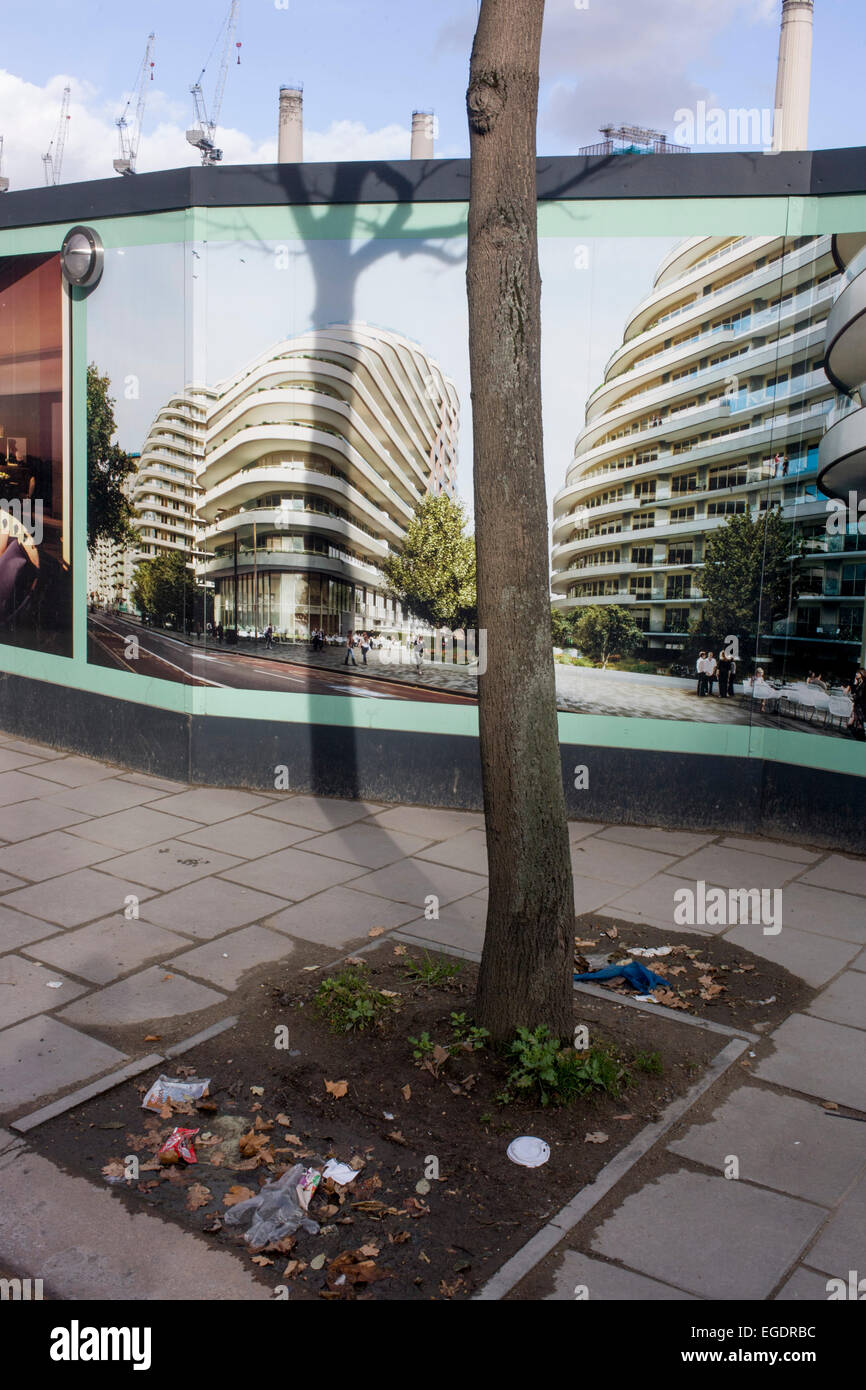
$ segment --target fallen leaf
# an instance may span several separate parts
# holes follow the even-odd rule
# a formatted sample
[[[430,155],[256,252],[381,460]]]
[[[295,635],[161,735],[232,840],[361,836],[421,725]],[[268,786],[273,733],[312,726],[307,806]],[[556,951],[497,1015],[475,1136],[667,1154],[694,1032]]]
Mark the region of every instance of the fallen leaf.
[[[212,1200],[212,1195],[209,1189],[201,1183],[193,1183],[189,1189],[187,1195],[187,1210],[194,1211],[208,1204]]]
[[[601,1144],[608,1141],[609,1137],[607,1134],[601,1131],[586,1133],[584,1142],[589,1142],[595,1144]]]
[[[389,1234],[388,1239],[390,1244],[400,1244],[410,1240],[410,1232],[407,1230],[403,1230],[395,1233]]]
[[[602,933],[612,940],[617,939],[619,934],[617,926],[613,926]]]
[[[126,1168],[124,1162],[118,1159],[111,1159],[103,1166],[102,1171],[104,1177],[113,1179],[126,1177]]]
[[[394,948],[394,956],[403,956],[406,954],[407,948],[402,945],[395,945]]]
[[[399,993],[397,992],[385,989],[379,990],[379,994],[383,997],[391,999],[400,997]]]
[[[212,1224],[203,1228],[204,1231],[208,1233],[218,1233],[222,1228],[222,1222],[217,1218],[215,1218]]]
[[[323,1268],[326,1261],[326,1255],[322,1253],[315,1256],[310,1262],[310,1267],[315,1270]]]
[[[366,962],[361,958],[357,956],[351,956],[346,958],[346,963],[355,966],[365,966]]]
[[[262,1119],[261,1115],[257,1115],[254,1124],[254,1129],[258,1132],[268,1132],[273,1128],[274,1122],[272,1121],[266,1121]]]
[[[275,1263],[273,1259],[270,1259],[263,1255],[256,1255],[252,1257],[252,1262],[260,1266],[271,1266]]]
[[[592,947],[598,944],[596,939],[588,939],[586,940],[575,937],[574,942],[575,948],[580,950],[581,949]]]
[[[624,1121],[632,1120],[635,1116],[631,1113],[625,1113],[627,1114],[615,1115],[613,1118],[617,1120]]]
[[[431,1263],[430,1259],[425,1252],[421,1251],[419,1253],[419,1259],[423,1261],[428,1264]]]
[[[318,970],[319,966],[317,965],[310,965],[302,968],[303,972],[312,972]]]
[[[276,1118],[276,1124],[282,1127],[290,1128],[292,1123],[291,1119],[281,1112]]]
[[[822,1107],[826,1110],[833,1111],[838,1111],[839,1107],[838,1103],[830,1101],[826,1101],[822,1103]]]
[[[299,1259],[292,1259],[287,1264],[283,1272],[283,1278],[293,1278],[307,1268],[307,1263]]]
[[[396,1130],[387,1134],[387,1138],[396,1143],[403,1146],[408,1146],[406,1141],[401,1131]]]
[[[688,1011],[689,1005],[672,991],[659,987],[655,987],[654,994],[657,1002],[671,1008]]]
[[[408,1102],[411,1098],[411,1086],[407,1083],[402,1089],[401,1093],[403,1097],[404,1101]]]
[[[161,1040],[161,1035],[146,1035],[144,1039],[145,1042],[157,1041]]]
[[[375,938],[383,934],[384,934],[385,928],[383,927],[372,927],[368,933],[368,937]]]
[[[325,1079],[325,1090],[335,1098],[341,1098],[346,1095],[348,1088],[348,1083],[346,1080],[332,1081]]]
[[[263,1096],[265,1092],[264,1087],[260,1086],[252,1085],[249,1087],[251,1094],[258,1096]]]
[[[371,1244],[364,1244],[359,1249],[360,1254],[368,1258],[377,1258],[381,1250],[378,1246]]]
[[[233,1206],[252,1197],[254,1194],[250,1188],[240,1185],[233,1185],[227,1191],[224,1198],[224,1206],[228,1208]]]
[[[438,1044],[434,1046],[432,1056],[433,1063],[438,1066],[447,1061],[450,1054],[448,1050],[442,1046]]]

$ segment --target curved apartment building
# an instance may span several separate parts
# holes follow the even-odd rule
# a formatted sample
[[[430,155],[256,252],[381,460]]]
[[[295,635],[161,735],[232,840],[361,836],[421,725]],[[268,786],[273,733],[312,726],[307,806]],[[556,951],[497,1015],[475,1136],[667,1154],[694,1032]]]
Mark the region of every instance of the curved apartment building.
[[[196,525],[196,506],[200,496],[196,475],[203,461],[206,412],[214,393],[205,388],[191,387],[171,398],[158,412],[145,440],[132,486],[131,499],[135,514],[133,524],[138,533],[139,541],[132,558],[135,563],[166,552],[181,551],[192,557]]]
[[[826,525],[826,501],[817,493],[818,448],[835,392],[823,369],[825,327],[840,277],[829,236],[795,238],[749,236],[692,238],[676,246],[658,267],[651,292],[628,317],[621,343],[607,363],[602,384],[591,395],[564,486],[554,500],[552,580],[555,607],[566,609],[595,604],[621,604],[645,633],[649,653],[680,647],[702,610],[700,580],[706,535],[732,515],[780,506],[806,537],[808,550],[795,614],[765,639],[771,650],[798,641],[825,647],[824,656],[855,656],[862,624],[863,586],[853,567],[834,557]]]
[[[403,624],[403,614],[388,596],[382,566],[389,552],[399,552],[415,507],[428,491],[454,491],[459,405],[454,385],[418,345],[398,334],[355,322],[313,331],[277,344],[217,387],[208,403],[203,439],[204,455],[198,473],[198,575],[215,586],[215,617],[227,627],[273,627],[283,635],[303,637],[316,626],[331,634],[356,628],[388,630]]]

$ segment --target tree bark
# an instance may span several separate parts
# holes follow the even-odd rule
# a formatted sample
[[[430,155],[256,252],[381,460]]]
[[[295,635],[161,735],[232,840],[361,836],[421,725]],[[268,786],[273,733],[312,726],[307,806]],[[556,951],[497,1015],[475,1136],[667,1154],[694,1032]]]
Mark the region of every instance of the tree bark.
[[[477,995],[478,1020],[497,1041],[512,1037],[517,1026],[546,1025],[562,1039],[572,1036],[573,892],[557,724],[550,619],[547,511],[543,465],[540,364],[540,277],[538,268],[535,134],[544,0],[482,0],[467,92],[471,156],[467,278],[472,399],[479,627],[487,629],[487,672],[479,678],[479,723],[490,884],[486,934]]]

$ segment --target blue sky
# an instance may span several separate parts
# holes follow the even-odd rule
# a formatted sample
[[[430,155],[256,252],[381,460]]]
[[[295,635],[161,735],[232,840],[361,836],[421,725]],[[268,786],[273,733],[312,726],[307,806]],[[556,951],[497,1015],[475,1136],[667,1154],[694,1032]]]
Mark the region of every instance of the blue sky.
[[[406,155],[412,108],[435,109],[439,125],[439,155],[467,153],[464,93],[478,0],[439,0],[434,4],[387,0],[241,0],[241,66],[232,59],[223,108],[221,140],[229,163],[274,157],[277,90],[282,82],[304,81],[308,158],[386,158]],[[114,121],[134,80],[150,28],[157,33],[156,63],[139,163],[142,171],[188,163],[196,157],[182,137],[192,115],[188,86],[198,75],[230,6],[223,0],[179,4],[176,0],[141,0],[134,6],[83,0],[41,0],[37,7],[6,2],[0,50],[0,133],[6,136],[6,170],[16,188],[42,183],[41,155],[56,125],[64,78],[72,80],[73,101],[63,180],[110,175],[116,137]],[[541,153],[566,154],[595,139],[598,126],[609,120],[653,125],[673,132],[675,110],[701,100],[726,108],[772,107],[781,0],[591,0],[579,10],[574,0],[547,0],[538,144]],[[862,0],[816,0],[810,142],[814,148],[866,144],[866,118],[860,92],[866,49]],[[205,82],[206,94],[217,69],[215,59]]]

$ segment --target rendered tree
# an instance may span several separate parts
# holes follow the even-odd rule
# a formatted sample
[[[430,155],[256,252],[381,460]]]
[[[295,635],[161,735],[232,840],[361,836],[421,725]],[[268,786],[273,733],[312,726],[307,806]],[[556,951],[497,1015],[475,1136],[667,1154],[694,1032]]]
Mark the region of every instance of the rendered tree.
[[[556,1038],[571,1038],[573,1026],[572,962],[575,914],[556,710],[550,615],[546,496],[543,466],[540,366],[540,277],[538,268],[535,142],[543,0],[482,0],[472,53],[467,97],[471,158],[467,277],[473,418],[478,607],[479,626],[487,631],[487,672],[479,678],[479,730],[489,868],[489,907],[477,996],[478,1019],[496,1041],[511,1037],[518,1026],[546,1025]]]
[[[138,563],[133,577],[132,600],[146,621],[158,625],[169,623],[179,626],[194,620],[201,606],[201,593],[197,588],[184,556],[180,553],[166,554]]]
[[[114,401],[108,394],[110,381],[107,375],[100,375],[97,366],[91,363],[87,369],[87,431],[88,499],[87,516],[88,548],[92,548],[98,540],[104,539],[121,546],[135,540],[136,534],[131,524],[132,508],[123,490],[123,485],[136,468],[136,461],[112,441],[116,432]]]
[[[700,583],[706,600],[695,633],[719,645],[729,636],[737,637],[743,658],[755,655],[758,634],[771,632],[774,621],[786,618],[799,591],[799,579],[795,562],[803,547],[791,524],[783,520],[777,508],[756,519],[747,514],[729,517],[725,525],[712,532],[707,539]]]
[[[618,605],[592,605],[580,611],[573,624],[573,636],[575,644],[585,653],[605,669],[610,659],[615,655],[623,655],[632,650],[643,640],[641,633],[626,610]]]
[[[451,631],[474,624],[476,599],[476,564],[474,539],[464,534],[466,520],[463,505],[444,493],[426,496],[417,506],[415,516],[408,527],[402,551],[385,559],[384,569],[391,588],[402,604],[418,617],[437,628],[446,627]]]

